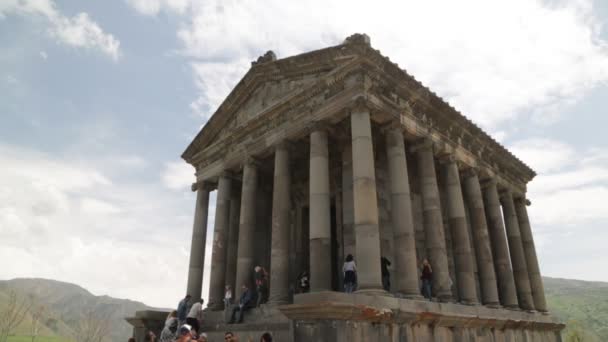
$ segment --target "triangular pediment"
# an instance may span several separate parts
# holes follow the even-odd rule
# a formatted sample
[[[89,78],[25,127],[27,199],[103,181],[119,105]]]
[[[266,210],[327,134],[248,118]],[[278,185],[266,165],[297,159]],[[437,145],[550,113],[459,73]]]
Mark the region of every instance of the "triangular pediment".
[[[191,159],[194,154],[208,146],[221,137],[242,126],[270,108],[311,87],[325,77],[357,57],[357,52],[353,49],[341,49],[337,46],[307,53],[279,60],[255,62],[249,70],[216,111],[183,154],[182,157],[187,160]]]

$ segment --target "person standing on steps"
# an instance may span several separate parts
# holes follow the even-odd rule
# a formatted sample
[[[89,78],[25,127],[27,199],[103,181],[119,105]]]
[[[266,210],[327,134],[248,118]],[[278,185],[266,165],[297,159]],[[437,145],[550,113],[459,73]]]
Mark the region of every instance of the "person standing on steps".
[[[258,307],[262,304],[266,302],[267,283],[268,273],[264,268],[260,266],[256,266],[253,271],[255,271],[254,276],[256,287],[256,294],[257,298],[256,307]]]
[[[176,336],[177,328],[178,328],[177,311],[173,310],[166,319],[164,327],[160,335],[160,342],[173,342]]]
[[[427,258],[423,259],[421,275],[422,285],[422,293],[424,297],[430,300],[432,300],[432,272],[433,274],[432,268]]]
[[[384,290],[390,292],[390,273],[388,269],[388,268],[391,264],[391,263],[385,256],[381,257],[381,270],[382,282]]]
[[[202,320],[202,306],[204,302],[203,298],[200,301],[193,304],[187,316],[186,320],[186,324],[190,325],[192,328],[196,333],[200,333],[200,323]]]
[[[185,324],[186,318],[190,308],[190,301],[191,297],[188,293],[179,303],[177,309],[177,315],[179,326]]]
[[[356,274],[356,265],[352,254],[348,254],[346,258],[343,266],[344,284],[344,289],[346,293],[353,293],[356,288],[357,279]]]

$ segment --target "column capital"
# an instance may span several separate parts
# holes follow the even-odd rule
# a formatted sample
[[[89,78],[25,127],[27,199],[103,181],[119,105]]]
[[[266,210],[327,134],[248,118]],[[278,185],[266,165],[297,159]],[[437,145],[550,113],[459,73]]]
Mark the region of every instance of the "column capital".
[[[354,112],[359,111],[368,111],[372,108],[371,107],[366,96],[360,95],[362,96],[359,96],[353,101],[347,105],[347,108],[350,115]]]
[[[399,130],[402,134],[403,132],[403,126],[399,120],[398,118],[393,118],[395,119],[392,119],[387,123],[381,126],[380,131],[385,134],[392,131],[397,130]]]
[[[434,152],[434,143],[430,137],[425,137],[418,140],[414,143],[409,145],[411,146],[410,147],[409,151],[413,153],[423,150],[427,150],[429,149]]]
[[[461,171],[463,178],[478,177],[479,177],[479,168],[477,167],[467,167]]]
[[[494,177],[490,177],[483,180],[480,180],[480,184],[482,189],[489,188],[487,187],[493,186],[497,187],[498,186],[498,182],[497,181]]]
[[[192,192],[195,192],[199,190],[211,191],[215,189],[216,185],[216,184],[210,181],[204,180],[203,181],[199,181],[192,183],[191,188]]]
[[[316,131],[320,131],[324,132],[329,133],[330,129],[331,126],[329,122],[322,120],[316,120],[318,121],[313,121],[308,123],[307,126],[307,130],[309,134]]]
[[[258,167],[261,165],[261,162],[255,157],[251,155],[247,155],[242,163],[243,168],[244,167],[247,165],[249,165],[257,168]]]
[[[445,154],[441,154],[437,159],[441,165],[447,165],[456,163],[458,167],[459,163],[460,165],[458,158],[452,153],[447,153]]]
[[[280,139],[273,144],[274,149],[277,150],[285,150],[289,151],[293,149],[294,147],[294,142],[290,141],[292,140],[284,139]]]

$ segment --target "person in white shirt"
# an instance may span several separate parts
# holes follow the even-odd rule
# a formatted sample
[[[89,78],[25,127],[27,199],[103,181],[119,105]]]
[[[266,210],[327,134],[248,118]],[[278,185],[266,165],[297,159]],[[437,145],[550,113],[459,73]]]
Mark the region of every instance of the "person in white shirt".
[[[346,258],[345,262],[343,266],[344,284],[344,288],[346,293],[352,293],[356,288],[357,284],[356,269],[356,265],[353,256],[349,253]]]
[[[196,331],[196,333],[200,333],[200,321],[202,321],[202,306],[204,302],[203,298],[200,301],[193,304],[186,318],[186,324],[191,325],[192,329]]]
[[[232,303],[232,290],[230,285],[226,285],[225,288],[225,292],[224,303],[226,310]]]

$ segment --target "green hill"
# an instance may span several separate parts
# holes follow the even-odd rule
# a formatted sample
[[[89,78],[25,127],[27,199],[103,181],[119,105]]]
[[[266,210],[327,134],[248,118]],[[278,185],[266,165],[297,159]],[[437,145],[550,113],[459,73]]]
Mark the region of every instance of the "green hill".
[[[568,330],[577,329],[584,337],[584,342],[603,342],[608,341],[608,283],[552,278],[544,277],[545,290],[549,308],[552,314],[568,324]]]
[[[55,342],[70,341],[74,331],[85,316],[86,308],[108,318],[111,326],[110,341],[126,341],[131,334],[132,328],[123,318],[133,315],[136,311],[150,308],[142,303],[123,299],[118,299],[106,296],[96,296],[79,286],[68,283],[43,279],[14,279],[7,281],[0,281],[0,311],[6,307],[9,291],[16,291],[23,298],[29,298],[48,311],[39,335],[46,337],[36,339],[37,342]],[[585,342],[608,342],[608,283],[551,278],[545,277],[544,281],[548,305],[552,314],[568,324],[567,334],[574,331],[583,336]],[[17,330],[17,335],[22,336],[9,338],[10,342],[32,341],[29,337],[31,329],[31,318],[29,314]]]
[[[48,341],[67,341],[73,336],[75,331],[82,323],[88,312],[94,312],[97,317],[106,317],[111,328],[109,340],[114,341],[125,341],[131,336],[132,328],[123,318],[134,315],[135,311],[150,308],[143,303],[122,299],[118,299],[107,296],[96,296],[79,286],[68,283],[44,279],[14,279],[6,281],[0,281],[0,311],[6,306],[9,291],[16,291],[21,298],[25,298],[35,303],[37,307],[43,306],[46,313],[44,321],[39,334],[43,336],[64,337]],[[17,328],[16,335],[27,336],[31,335],[32,315],[27,315],[22,324]],[[18,342],[18,339],[13,338],[8,340]],[[44,339],[37,339],[38,342]]]

